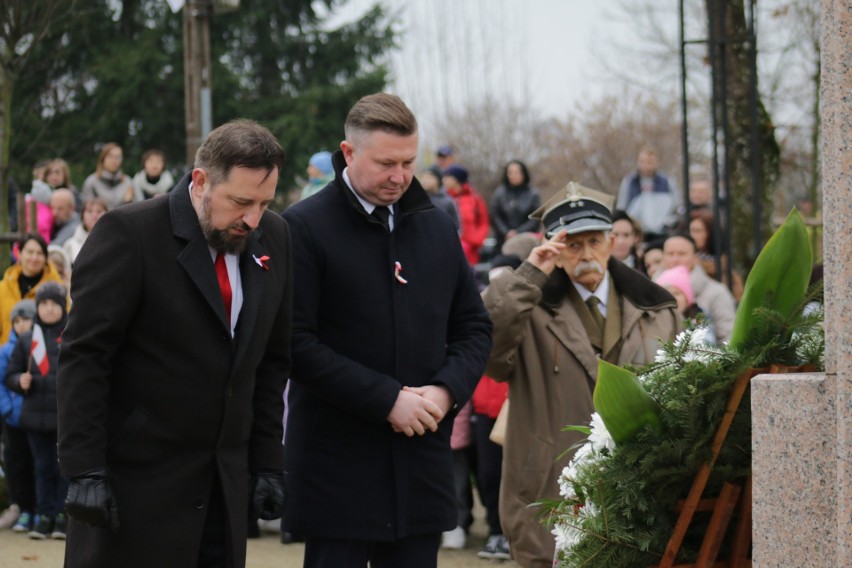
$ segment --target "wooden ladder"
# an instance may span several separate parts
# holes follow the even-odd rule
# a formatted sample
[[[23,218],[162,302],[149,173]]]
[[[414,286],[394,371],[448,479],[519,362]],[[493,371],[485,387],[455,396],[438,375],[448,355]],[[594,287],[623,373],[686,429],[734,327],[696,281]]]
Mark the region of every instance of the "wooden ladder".
[[[701,498],[713,468],[751,378],[759,374],[771,374],[808,371],[806,367],[790,367],[773,365],[767,369],[750,369],[737,377],[726,407],[725,413],[714,437],[710,460],[701,465],[686,499],[678,503],[679,516],[661,561],[656,568],[750,568],[752,564],[749,558],[752,526],[752,476],[748,476],[743,486],[725,482],[718,497],[712,498]],[[692,564],[674,564],[686,533],[695,512],[713,512],[696,561]],[[735,510],[739,513],[729,559],[718,563],[717,556]]]

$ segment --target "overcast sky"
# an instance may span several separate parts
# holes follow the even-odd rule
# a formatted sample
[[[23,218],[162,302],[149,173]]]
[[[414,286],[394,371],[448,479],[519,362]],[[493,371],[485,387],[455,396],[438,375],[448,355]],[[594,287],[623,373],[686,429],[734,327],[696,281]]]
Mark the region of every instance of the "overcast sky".
[[[391,56],[391,90],[401,96],[417,115],[425,138],[429,138],[436,117],[481,101],[486,94],[535,109],[544,117],[567,118],[581,104],[609,95],[642,92],[670,100],[680,97],[678,0],[376,0],[349,0],[330,21],[331,27],[355,18],[379,1],[391,12],[400,14],[399,49]],[[813,64],[802,64],[806,41],[795,28],[800,25],[794,15],[783,16],[787,0],[768,0],[758,3],[759,58],[762,97],[782,135],[812,120],[807,78],[813,73]],[[709,70],[703,62],[706,48],[701,44],[690,44],[690,90],[708,100]],[[692,0],[687,3],[687,40],[705,38],[706,22],[702,1]]]
[[[508,97],[532,105],[546,115],[564,116],[578,100],[616,91],[618,83],[600,67],[599,61],[613,54],[612,39],[629,31],[626,26],[607,17],[605,3],[582,0],[417,0],[394,1],[383,0],[390,11],[399,10],[402,16],[401,50],[392,57],[393,88],[401,96],[418,100],[418,93],[430,92],[444,104],[457,105],[467,98],[489,94]],[[378,0],[352,0],[338,10],[331,24],[353,19]]]

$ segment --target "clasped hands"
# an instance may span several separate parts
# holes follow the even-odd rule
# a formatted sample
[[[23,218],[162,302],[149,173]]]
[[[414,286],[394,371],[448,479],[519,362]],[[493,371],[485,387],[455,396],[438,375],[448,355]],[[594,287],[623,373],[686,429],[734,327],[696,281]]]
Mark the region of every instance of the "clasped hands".
[[[416,435],[423,435],[427,430],[433,432],[437,430],[438,424],[444,417],[453,405],[453,398],[448,388],[440,385],[428,385],[421,387],[404,387],[400,391],[397,399],[387,418],[395,432],[403,433],[410,438]]]

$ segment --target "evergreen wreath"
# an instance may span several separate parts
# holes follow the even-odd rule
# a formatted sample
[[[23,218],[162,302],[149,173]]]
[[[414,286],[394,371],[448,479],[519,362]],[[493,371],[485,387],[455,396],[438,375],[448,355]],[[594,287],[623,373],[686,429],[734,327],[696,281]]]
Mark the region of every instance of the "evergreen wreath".
[[[769,242],[753,268],[744,295],[735,324],[734,337],[742,338],[735,344],[717,347],[705,344],[702,323],[683,332],[657,352],[656,362],[643,369],[630,387],[620,392],[634,416],[619,415],[603,405],[598,392],[615,373],[625,373],[623,369],[600,367],[595,396],[596,411],[589,426],[569,426],[565,429],[585,432],[589,437],[567,451],[577,450],[558,480],[561,499],[541,502],[542,522],[549,524],[556,539],[557,565],[564,568],[595,567],[652,567],[660,562],[677,520],[676,502],[686,497],[701,465],[711,459],[711,443],[723,416],[736,378],[751,369],[777,364],[823,370],[825,344],[820,283],[803,294],[810,271],[810,254],[791,260],[790,252],[801,251],[801,218],[793,211],[785,224]],[[705,492],[715,496],[725,482],[742,484],[751,471],[751,435],[750,396],[744,396],[713,469]],[[677,558],[678,564],[695,561],[710,519],[696,515],[684,539]],[[655,415],[649,417],[649,405],[638,414],[636,389],[646,392]],[[626,437],[621,427],[632,419],[636,429]],[[788,269],[773,271],[783,259]],[[777,281],[767,288],[766,275]],[[764,294],[755,301],[755,289]],[[619,435],[614,439],[606,425]],[[779,249],[785,254],[772,256]]]

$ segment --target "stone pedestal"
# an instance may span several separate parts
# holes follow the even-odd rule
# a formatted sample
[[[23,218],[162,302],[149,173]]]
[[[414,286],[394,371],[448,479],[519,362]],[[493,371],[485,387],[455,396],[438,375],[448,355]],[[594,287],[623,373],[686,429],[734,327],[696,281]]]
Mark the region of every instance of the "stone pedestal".
[[[754,487],[754,566],[760,568],[788,566],[840,567],[852,565],[852,464],[850,460],[850,436],[852,429],[852,345],[849,322],[852,311],[852,94],[852,2],[848,0],[822,0],[821,9],[822,58],[821,62],[822,174],[824,230],[826,341],[826,374],[759,376],[752,380]]]
[[[836,381],[827,379],[825,374],[758,375],[751,380],[753,439],[753,558],[755,567],[804,566],[842,566],[829,560],[836,557],[832,544],[835,540],[837,488],[835,482],[837,466],[836,415]]]

